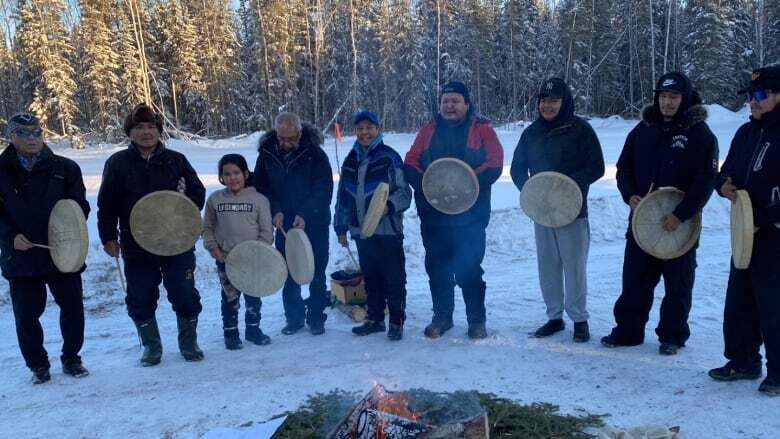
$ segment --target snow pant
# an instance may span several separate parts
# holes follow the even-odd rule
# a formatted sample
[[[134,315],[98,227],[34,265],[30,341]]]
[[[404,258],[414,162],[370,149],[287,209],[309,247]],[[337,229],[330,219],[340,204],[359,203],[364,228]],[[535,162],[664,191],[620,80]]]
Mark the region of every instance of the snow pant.
[[[547,309],[548,319],[553,320],[561,319],[564,309],[569,317],[575,322],[587,321],[589,317],[587,310],[587,278],[586,267],[589,249],[590,235],[589,223],[587,218],[579,218],[570,224],[559,228],[551,228],[535,224],[535,235],[540,286]]]
[[[425,255],[425,267],[428,274],[433,306],[434,320],[451,321],[454,309],[454,288],[456,284],[461,288],[469,324],[477,324],[484,323],[486,319],[485,302],[486,285],[482,277],[484,273],[481,266],[485,251],[486,242],[485,225],[473,224],[453,226],[441,225],[421,227],[421,232]]]
[[[747,367],[761,364],[760,347],[763,341],[767,362],[767,375],[780,378],[780,230],[768,226],[767,230],[759,230],[756,235],[750,265],[745,271],[736,269],[732,262],[726,296],[723,327],[725,346],[725,357],[738,366]]]
[[[636,345],[644,343],[644,332],[652,306],[655,288],[663,275],[665,290],[665,294],[661,305],[659,326],[655,329],[660,342],[684,346],[691,333],[687,322],[692,302],[692,292],[695,278],[696,252],[695,248],[680,257],[669,260],[658,259],[644,252],[629,233],[627,240],[624,259],[622,285],[622,292],[614,307],[614,314],[617,325],[612,331],[611,336],[619,343],[625,345]]]
[[[367,239],[356,239],[361,271],[364,277],[367,296],[368,320],[377,322],[384,321],[386,306],[389,310],[389,322],[393,324],[403,324],[405,320],[406,288],[405,256],[403,246],[403,237],[395,235],[375,235]]]
[[[240,308],[240,301],[241,293],[236,287],[232,285],[227,277],[225,269],[225,264],[221,262],[216,262],[217,270],[221,286],[221,311],[223,322],[223,330],[228,330],[237,329],[238,323],[238,315]],[[244,299],[246,308],[245,315],[245,324],[247,328],[252,327],[258,328],[261,316],[260,312],[262,304],[261,298],[250,296],[245,294]]]
[[[309,298],[304,301],[301,294],[301,287],[288,275],[282,291],[285,316],[288,323],[295,324],[301,324],[305,321],[310,324],[324,321],[326,317],[323,311],[329,303],[330,299],[326,286],[326,279],[325,272],[329,257],[329,228],[327,224],[314,226],[306,225],[305,232],[310,241],[314,258],[314,276],[309,286]],[[275,247],[284,255],[285,253],[285,238],[278,229],[275,236]]]
[[[15,320],[16,331],[20,349],[27,366],[31,369],[50,366],[47,352],[44,347],[44,333],[39,321],[45,309],[47,297],[47,285],[60,309],[60,328],[63,340],[61,362],[80,362],[79,353],[83,345],[85,324],[81,273],[58,273],[45,276],[13,278],[9,279],[10,292]]]
[[[196,317],[201,312],[202,307],[199,293],[195,287],[194,275],[195,267],[195,257],[194,250],[190,250],[182,254],[174,256],[133,255],[124,257],[124,270],[127,281],[127,288],[126,303],[129,315],[136,323],[154,319],[160,294],[159,288],[161,281],[166,290],[168,300],[177,316],[188,318]]]

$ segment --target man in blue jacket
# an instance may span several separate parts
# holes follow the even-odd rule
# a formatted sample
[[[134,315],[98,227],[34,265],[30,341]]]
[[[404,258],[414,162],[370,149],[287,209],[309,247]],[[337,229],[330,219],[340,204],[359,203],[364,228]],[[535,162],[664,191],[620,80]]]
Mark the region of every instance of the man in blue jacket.
[[[412,192],[405,180],[403,160],[397,152],[383,143],[379,118],[374,112],[362,111],[354,116],[353,121],[356,131],[356,142],[344,161],[341,171],[334,218],[334,229],[342,246],[348,247],[347,230],[356,243],[360,261],[360,267],[364,277],[368,298],[368,318],[363,324],[352,329],[353,333],[361,336],[385,331],[385,307],[389,309],[389,329],[386,336],[391,340],[400,340],[403,335],[403,325],[405,320],[406,288],[405,256],[403,245],[403,212],[410,207]],[[362,226],[377,187],[383,183],[388,184],[390,189],[385,211],[372,237],[362,236]]]
[[[642,111],[642,120],[629,134],[617,164],[617,184],[623,198],[633,211],[642,199],[653,189],[672,186],[685,192],[685,196],[675,210],[664,218],[664,230],[673,231],[682,223],[701,211],[712,193],[718,162],[717,140],[706,124],[707,113],[689,79],[683,73],[671,72],[662,76],[656,84],[654,103]],[[660,311],[660,321],[656,331],[660,342],[659,353],[663,355],[675,355],[691,335],[687,320],[691,308],[696,262],[696,247],[676,259],[660,260],[644,252],[635,241],[629,223],[623,269],[622,292],[614,307],[614,314],[617,324],[609,335],[601,339],[605,347],[632,346],[644,343],[645,328],[652,306],[655,287],[663,276],[666,288]]]
[[[11,142],[0,156],[0,265],[3,275],[9,282],[18,342],[26,364],[33,374],[32,383],[39,384],[50,380],[50,365],[47,352],[44,347],[44,335],[39,320],[45,309],[48,287],[60,309],[60,325],[63,339],[61,360],[63,373],[76,377],[89,375],[79,355],[84,339],[84,315],[81,273],[85,267],[76,273],[62,273],[55,266],[47,249],[33,246],[33,244],[48,244],[48,219],[54,206],[59,200],[72,199],[80,205],[86,218],[90,210],[85,194],[85,188],[79,166],[71,160],[54,154],[43,141],[43,131],[36,116],[28,113],[18,113],[10,118],[6,130]]]
[[[742,271],[731,264],[725,304],[723,330],[724,334],[726,365],[708,371],[714,380],[725,381],[760,378],[762,373],[760,347],[763,341],[767,362],[767,378],[759,385],[759,391],[772,396],[780,396],[780,295],[777,290],[780,283],[780,67],[774,66],[755,70],[748,88],[739,92],[748,94],[752,114],[749,122],[743,125],[736,133],[716,184],[719,194],[733,202],[738,189],[747,191],[751,200],[756,231],[750,265]]]
[[[310,240],[314,257],[314,277],[309,286],[309,297],[305,302],[301,295],[301,287],[289,276],[283,288],[283,303],[285,311],[286,325],[282,330],[283,334],[292,335],[304,327],[304,322],[308,323],[310,331],[313,335],[323,334],[327,315],[323,312],[329,301],[326,285],[325,270],[328,262],[329,228],[331,218],[330,207],[333,191],[333,176],[329,159],[321,147],[323,138],[314,126],[302,124],[300,118],[292,113],[282,113],[276,117],[273,130],[268,131],[259,141],[259,151],[254,174],[254,186],[269,199],[274,225],[277,229],[275,243],[278,250],[284,254],[285,240],[282,231],[293,227],[303,229]]]

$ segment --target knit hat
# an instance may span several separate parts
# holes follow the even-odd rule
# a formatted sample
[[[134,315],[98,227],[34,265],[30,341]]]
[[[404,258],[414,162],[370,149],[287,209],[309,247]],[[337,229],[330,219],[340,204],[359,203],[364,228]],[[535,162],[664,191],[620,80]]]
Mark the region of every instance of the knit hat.
[[[37,128],[41,126],[38,118],[34,115],[28,112],[18,112],[13,115],[9,120],[6,127],[6,137],[9,137],[17,131],[23,128],[32,126]]]
[[[470,96],[468,88],[464,83],[457,81],[450,81],[442,86],[441,91],[440,97],[446,93],[457,93],[462,95],[466,103],[470,103]]]

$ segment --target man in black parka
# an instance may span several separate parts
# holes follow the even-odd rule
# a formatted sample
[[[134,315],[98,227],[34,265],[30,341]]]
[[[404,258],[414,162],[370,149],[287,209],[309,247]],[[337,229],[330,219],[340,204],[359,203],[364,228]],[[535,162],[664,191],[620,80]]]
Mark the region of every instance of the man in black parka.
[[[634,210],[644,196],[654,189],[671,186],[685,192],[685,196],[675,210],[663,218],[664,230],[672,231],[701,211],[712,193],[718,162],[717,140],[706,124],[707,113],[689,79],[683,73],[671,72],[662,76],[657,83],[653,105],[643,110],[642,120],[629,134],[617,164],[617,185],[625,202]],[[696,247],[676,259],[660,260],[644,252],[635,241],[629,223],[624,261],[622,292],[615,305],[614,312],[617,325],[608,336],[602,338],[602,344],[608,347],[640,345],[644,342],[644,332],[652,305],[654,289],[663,275],[665,287],[665,294],[660,311],[660,321],[656,331],[660,342],[659,353],[674,356],[691,335],[687,321],[691,306],[696,264]]]
[[[760,347],[763,342],[767,361],[767,376],[758,390],[770,396],[780,396],[780,275],[780,65],[755,70],[749,87],[739,93],[749,93],[752,118],[736,132],[716,183],[718,194],[734,202],[737,190],[745,190],[750,196],[756,230],[749,267],[741,271],[731,264],[725,304],[723,329],[724,333],[726,365],[709,371],[709,375],[715,380],[724,381],[760,378],[762,373]]]
[[[48,220],[54,206],[59,200],[68,199],[76,201],[87,217],[90,208],[85,196],[85,188],[79,166],[71,160],[54,154],[43,141],[43,133],[37,118],[30,113],[17,113],[9,119],[6,132],[11,142],[0,156],[0,265],[3,275],[9,282],[18,342],[26,364],[33,372],[32,383],[39,384],[50,380],[50,365],[47,352],[43,346],[44,336],[39,320],[45,309],[48,287],[60,309],[60,325],[63,341],[61,360],[63,373],[76,377],[84,377],[89,374],[82,364],[79,354],[84,341],[84,316],[81,271],[74,273],[62,273],[55,267],[48,249],[33,246],[33,244],[48,244]]]
[[[329,302],[325,274],[328,261],[329,227],[331,219],[330,206],[334,187],[332,170],[329,159],[321,147],[323,138],[314,126],[302,124],[299,117],[292,113],[281,113],[275,120],[274,129],[266,133],[259,141],[259,153],[254,173],[254,182],[256,189],[269,198],[274,225],[277,229],[275,240],[276,248],[284,255],[285,239],[282,232],[292,228],[302,228],[310,240],[314,257],[314,276],[309,286],[309,298],[304,301],[301,295],[301,288],[289,275],[283,290],[283,303],[285,311],[286,325],[282,330],[282,334],[291,335],[300,330],[307,322],[312,335],[322,334],[327,316],[323,311]]]
[[[534,230],[536,244],[540,286],[547,309],[548,321],[534,332],[535,337],[548,337],[564,328],[563,314],[564,309],[574,323],[574,342],[587,342],[590,338],[587,307],[587,276],[586,269],[590,239],[590,228],[587,216],[587,198],[589,187],[604,175],[605,169],[603,155],[598,137],[587,121],[576,116],[573,97],[567,84],[561,78],[549,78],[541,87],[538,98],[539,117],[523,132],[514,153],[511,169],[511,178],[520,191],[530,177],[541,172],[552,171],[566,175],[576,182],[582,194],[583,204],[578,216],[573,222],[562,227],[554,228],[536,224]]]
[[[205,189],[191,165],[183,154],[166,148],[159,138],[163,130],[162,117],[146,104],[140,104],[133,109],[124,121],[124,131],[132,141],[127,149],[115,153],[106,161],[98,197],[98,230],[106,253],[115,258],[122,254],[127,282],[126,303],[129,315],[136,325],[144,350],[141,360],[143,367],[159,364],[162,354],[162,346],[155,314],[159,297],[159,286],[161,281],[165,287],[168,299],[177,315],[178,337],[180,352],[186,361],[200,361],[204,356],[197,343],[197,328],[198,316],[202,309],[200,298],[194,282],[195,260],[194,248],[176,256],[156,256],[142,249],[132,236],[129,221],[130,214],[137,201],[149,193],[165,190],[177,191],[185,195],[202,210],[205,199]]]

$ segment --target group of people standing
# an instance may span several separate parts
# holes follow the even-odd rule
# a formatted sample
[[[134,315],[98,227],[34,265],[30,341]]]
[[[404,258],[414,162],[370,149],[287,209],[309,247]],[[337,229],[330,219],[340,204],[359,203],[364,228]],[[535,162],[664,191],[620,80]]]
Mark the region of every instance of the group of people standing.
[[[198,317],[203,308],[195,282],[195,248],[174,256],[156,256],[140,248],[130,232],[129,214],[137,201],[149,193],[165,190],[179,191],[204,211],[203,245],[215,260],[222,291],[222,315],[226,348],[241,349],[238,314],[241,294],[226,277],[225,257],[237,244],[258,239],[285,252],[285,230],[302,228],[311,243],[315,269],[307,300],[302,298],[300,286],[289,276],[282,291],[286,322],[282,334],[294,334],[307,326],[313,336],[324,333],[329,301],[325,275],[331,221],[340,245],[347,247],[355,240],[368,297],[366,322],[351,329],[358,336],[382,332],[391,340],[402,340],[405,319],[406,291],[403,215],[415,197],[434,314],[423,335],[437,339],[453,327],[454,286],[462,290],[470,339],[487,338],[483,261],[491,209],[491,187],[503,173],[503,148],[490,122],[476,114],[466,84],[454,81],[442,86],[438,114],[419,131],[405,159],[383,141],[379,116],[363,110],[352,117],[357,140],[342,164],[332,219],[333,172],[319,132],[292,113],[282,113],[261,140],[253,173],[242,155],[226,154],[218,163],[219,181],[226,187],[205,198],[206,190],[185,156],[162,143],[163,119],[148,106],[139,104],[126,118],[124,128],[131,145],[107,159],[98,198],[98,229],[106,254],[123,258],[127,281],[126,304],[144,347],[141,362],[145,367],[160,363],[163,349],[155,312],[162,282],[177,318],[179,351],[188,362],[205,358],[197,342]],[[683,201],[663,219],[663,228],[671,232],[702,210],[713,190],[732,200],[737,188],[750,192],[758,228],[752,262],[746,271],[731,266],[724,319],[727,365],[709,372],[717,380],[756,379],[762,376],[761,343],[767,352],[767,376],[758,390],[780,396],[780,296],[775,294],[780,274],[780,90],[780,67],[757,69],[747,89],[752,112],[751,120],[739,129],[719,174],[717,140],[706,124],[706,111],[691,81],[681,72],[666,73],[657,82],[654,103],[642,112],[642,119],[628,136],[617,164],[617,185],[624,200],[633,210],[652,190],[672,185],[685,193]],[[45,306],[47,285],[61,309],[63,372],[76,377],[88,375],[78,354],[83,343],[84,316],[80,273],[58,273],[47,251],[32,244],[46,241],[46,224],[53,205],[62,198],[74,199],[89,214],[81,172],[75,162],[54,154],[43,142],[39,121],[26,112],[11,117],[7,129],[11,143],[0,156],[0,260],[4,277],[9,279],[18,339],[24,358],[37,384],[50,380],[50,367],[39,320]],[[543,82],[538,95],[538,118],[522,134],[512,159],[511,178],[520,191],[533,175],[551,170],[573,178],[582,193],[584,203],[575,222],[556,228],[535,225],[539,281],[549,320],[532,334],[546,338],[564,329],[563,311],[574,322],[573,341],[586,343],[590,338],[587,305],[587,262],[590,238],[587,201],[588,187],[603,176],[605,168],[599,139],[587,121],[575,115],[575,102],[568,85],[557,77]],[[656,286],[663,276],[666,287],[657,330],[662,355],[675,355],[691,335],[688,324],[696,264],[696,247],[674,260],[660,260],[640,249],[628,227],[621,293],[614,307],[616,326],[600,343],[609,348],[642,344]],[[469,165],[479,183],[475,204],[460,214],[447,214],[433,207],[423,192],[423,174],[439,158],[455,158]],[[272,340],[260,329],[261,299],[245,295],[245,340],[263,346]],[[381,183],[389,186],[388,200],[377,229],[369,238],[360,235],[369,204]]]

